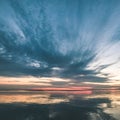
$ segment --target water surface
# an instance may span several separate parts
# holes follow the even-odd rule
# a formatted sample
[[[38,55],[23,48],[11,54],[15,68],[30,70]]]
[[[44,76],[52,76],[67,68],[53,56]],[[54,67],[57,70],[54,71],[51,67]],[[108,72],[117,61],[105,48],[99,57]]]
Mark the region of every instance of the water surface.
[[[92,90],[80,91],[43,91],[45,92],[39,91],[1,91],[0,94],[0,120],[120,120],[120,113],[119,115],[120,107],[120,91],[118,90],[110,89],[108,90],[96,90],[90,91]]]

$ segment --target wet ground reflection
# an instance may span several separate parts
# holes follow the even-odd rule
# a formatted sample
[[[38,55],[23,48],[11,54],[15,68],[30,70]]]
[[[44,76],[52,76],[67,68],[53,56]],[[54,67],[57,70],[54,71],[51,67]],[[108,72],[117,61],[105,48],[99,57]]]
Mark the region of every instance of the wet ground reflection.
[[[9,92],[3,91],[0,92],[0,120],[120,120],[120,113],[119,115],[120,107],[120,91],[118,90],[95,90],[91,91],[87,90],[88,91],[46,91],[42,92],[38,91],[22,91],[16,92],[18,91],[13,91]]]

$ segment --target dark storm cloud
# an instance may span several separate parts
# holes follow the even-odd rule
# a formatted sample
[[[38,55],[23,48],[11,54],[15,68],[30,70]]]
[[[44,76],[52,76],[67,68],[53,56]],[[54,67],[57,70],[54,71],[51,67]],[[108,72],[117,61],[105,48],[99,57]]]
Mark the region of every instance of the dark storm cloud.
[[[50,77],[58,77],[78,79],[81,81],[85,80],[86,81],[96,81],[100,79],[102,81],[106,80],[107,75],[111,74],[111,72],[103,72],[101,71],[115,64],[118,64],[117,66],[120,66],[119,61],[120,53],[115,54],[118,50],[120,44],[119,37],[119,29],[120,25],[119,18],[119,9],[120,11],[119,1],[109,0],[86,0],[88,1],[80,0],[60,0],[22,0],[2,0],[0,3],[0,76],[19,76],[28,75]],[[104,74],[104,77],[98,77],[97,74]],[[115,67],[118,71],[119,67]],[[109,61],[106,63],[103,61]],[[110,60],[107,59],[109,56]]]

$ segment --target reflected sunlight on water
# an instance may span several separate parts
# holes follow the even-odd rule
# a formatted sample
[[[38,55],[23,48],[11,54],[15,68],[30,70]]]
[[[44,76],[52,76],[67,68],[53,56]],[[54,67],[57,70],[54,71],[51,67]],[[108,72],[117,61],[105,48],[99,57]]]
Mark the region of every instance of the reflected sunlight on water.
[[[15,94],[10,93],[6,94],[1,94],[0,97],[0,103],[30,103],[45,104],[50,104],[64,102],[68,102],[69,100],[63,97],[64,98],[58,98],[60,99],[56,98],[50,98],[50,94],[46,93],[47,94],[41,93],[33,94],[35,93],[29,94],[29,92],[24,92],[24,95],[23,93],[19,94],[20,93],[17,94],[13,93]]]

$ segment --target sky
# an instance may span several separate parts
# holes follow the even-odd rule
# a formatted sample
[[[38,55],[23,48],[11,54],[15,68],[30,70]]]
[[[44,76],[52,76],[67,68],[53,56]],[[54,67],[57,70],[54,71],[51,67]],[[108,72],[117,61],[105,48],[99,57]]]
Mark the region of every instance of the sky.
[[[103,85],[109,86],[120,85],[120,54],[119,50],[120,46],[120,0],[0,0],[0,89],[16,86],[43,86],[80,86],[90,86]]]

